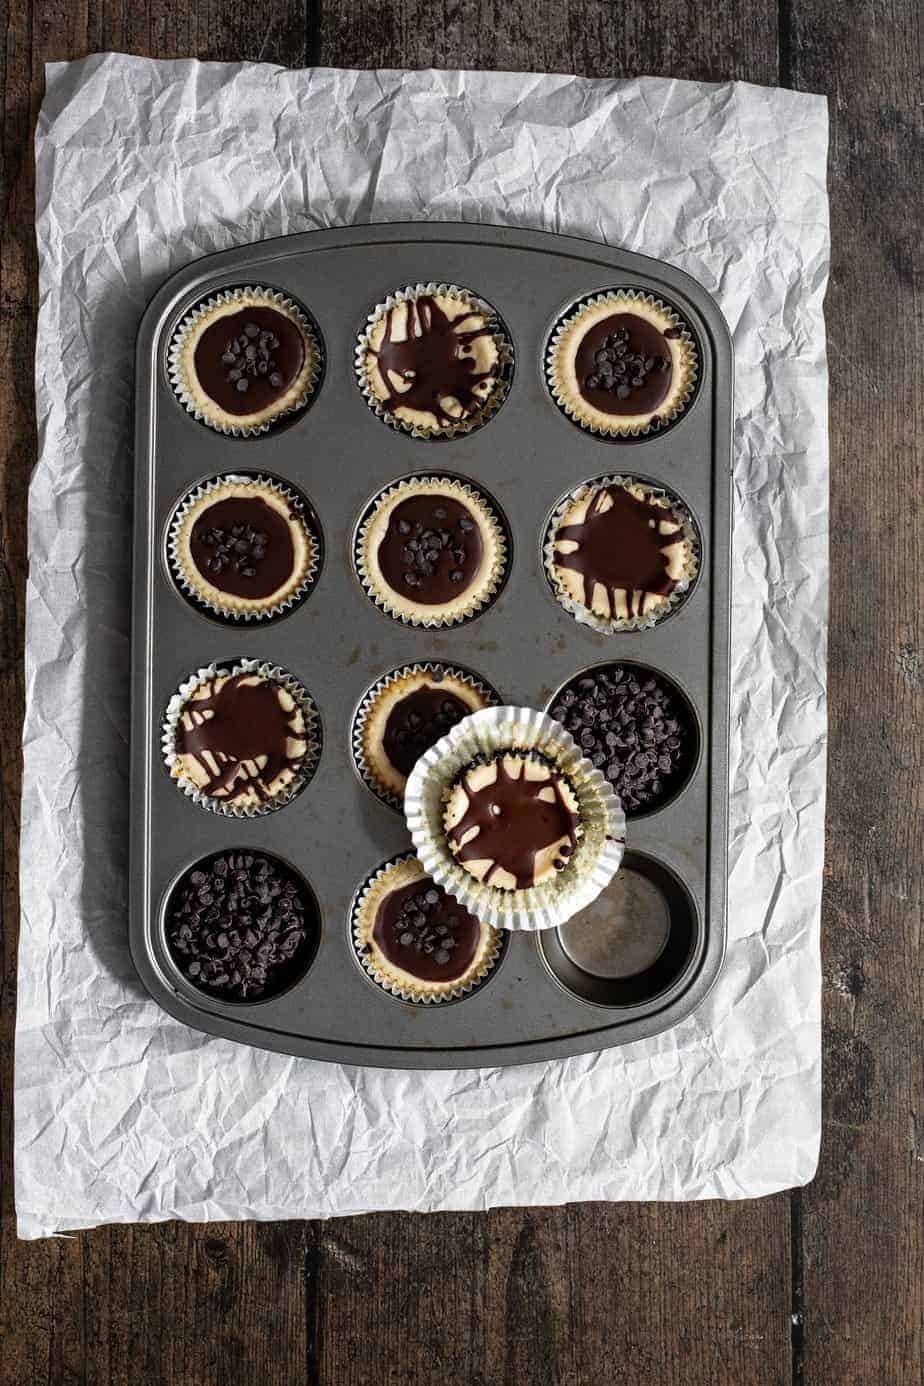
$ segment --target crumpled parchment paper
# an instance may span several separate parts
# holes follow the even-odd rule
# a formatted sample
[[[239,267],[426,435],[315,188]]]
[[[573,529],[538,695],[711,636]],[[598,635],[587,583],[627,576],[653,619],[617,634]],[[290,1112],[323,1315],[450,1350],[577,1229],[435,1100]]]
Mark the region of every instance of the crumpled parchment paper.
[[[160,62],[108,54],[50,68],[36,140],[40,310],[36,371],[40,456],[30,494],[22,905],[15,1105],[15,1182],[20,1234],[26,1238],[113,1221],[316,1217],[390,1208],[457,1209],[589,1199],[685,1199],[763,1195],[812,1177],[819,1138],[819,915],[823,846],[827,544],[826,362],[822,307],[828,264],[825,100],[754,86],[466,72],[289,71],[270,66]],[[583,235],[663,258],[690,272],[717,296],[733,332],[737,358],[729,946],[724,974],[700,1012],[662,1037],[589,1057],[507,1070],[423,1073],[367,1070],[289,1059],[201,1035],[168,1018],[140,989],[129,958],[126,921],[129,594],[133,340],[144,304],[167,275],[197,256],[255,239],[326,226],[402,218],[486,221]]]

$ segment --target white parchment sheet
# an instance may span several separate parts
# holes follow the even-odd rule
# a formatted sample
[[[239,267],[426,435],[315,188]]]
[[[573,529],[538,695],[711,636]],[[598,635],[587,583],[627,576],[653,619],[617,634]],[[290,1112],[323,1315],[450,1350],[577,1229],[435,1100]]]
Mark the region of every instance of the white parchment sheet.
[[[827,539],[826,359],[822,307],[828,263],[825,100],[755,86],[466,72],[366,72],[167,62],[108,55],[51,67],[36,139],[40,309],[36,370],[40,455],[30,492],[22,903],[15,1097],[15,1170],[19,1231],[24,1238],[122,1220],[320,1217],[387,1208],[455,1209],[592,1199],[690,1199],[763,1195],[812,1177],[819,1139],[819,912],[823,849]],[[133,341],[144,305],[166,276],[199,255],[257,239],[314,228],[399,219],[482,221],[571,233],[660,257],[692,273],[718,298],[732,330],[737,355],[729,948],[724,973],[702,1010],[671,1033],[615,1051],[518,1069],[431,1073],[363,1070],[281,1057],[198,1034],[167,1017],[142,991],[130,964],[126,924]]]

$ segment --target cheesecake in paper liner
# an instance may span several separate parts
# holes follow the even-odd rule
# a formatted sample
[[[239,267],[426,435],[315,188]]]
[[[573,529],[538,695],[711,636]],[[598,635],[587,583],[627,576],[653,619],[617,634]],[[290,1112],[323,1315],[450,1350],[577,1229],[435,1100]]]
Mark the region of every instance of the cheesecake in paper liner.
[[[245,438],[263,434],[282,419],[303,408],[315,394],[322,365],[322,351],[316,332],[304,311],[288,297],[275,290],[254,286],[242,286],[221,291],[195,306],[183,319],[174,331],[168,353],[168,374],[175,393],[181,404],[200,422],[225,435]],[[295,325],[302,339],[303,357],[295,377],[276,399],[247,414],[230,413],[208,394],[199,378],[196,363],[196,348],[204,333],[221,318],[243,313],[248,309],[270,310],[268,316],[279,315]]]
[[[508,393],[513,369],[513,351],[510,339],[494,308],[467,289],[453,284],[420,283],[397,290],[372,309],[355,347],[355,376],[368,406],[387,424],[418,439],[452,438],[481,427],[499,408]],[[437,317],[444,327],[476,320],[476,329],[457,334],[467,347],[464,361],[472,364],[471,372],[447,357],[441,364],[445,378],[426,369],[432,366],[425,349],[429,324]],[[401,338],[393,344],[393,350],[410,352],[407,358],[383,369],[380,354],[383,342],[390,338],[396,317]],[[450,331],[432,335],[434,345],[454,334]],[[415,386],[426,396],[425,400],[415,399]]]
[[[385,991],[400,1000],[420,1004],[432,1005],[460,999],[481,985],[491,973],[499,960],[503,945],[503,936],[494,928],[481,921],[472,957],[462,973],[456,978],[443,981],[419,977],[387,958],[373,936],[379,911],[389,896],[414,884],[429,885],[428,874],[413,854],[405,854],[384,864],[370,876],[355,899],[351,915],[351,936],[357,958],[368,976]]]
[[[656,435],[674,424],[688,408],[693,399],[699,372],[698,352],[690,330],[675,310],[651,294],[629,289],[616,289],[581,300],[556,326],[547,346],[545,374],[548,388],[554,400],[572,422],[593,434],[608,439],[632,439]],[[656,330],[655,342],[663,342],[671,368],[671,377],[666,395],[659,403],[636,413],[612,413],[596,406],[581,388],[577,359],[583,339],[598,325],[617,315],[636,317]],[[631,393],[627,379],[625,394]]]
[[[543,559],[546,575],[558,602],[579,622],[605,634],[651,629],[678,608],[689,595],[699,571],[701,544],[696,524],[686,505],[667,489],[630,476],[608,475],[596,478],[573,489],[557,505],[548,522],[543,548]],[[676,578],[669,593],[647,609],[635,614],[605,616],[597,612],[568,590],[559,572],[559,532],[568,513],[581,501],[587,500],[592,504],[595,496],[609,488],[620,488],[636,499],[663,510],[678,524],[676,541],[669,545],[666,537],[662,552],[675,543],[682,543]],[[637,595],[634,591],[626,593],[626,598],[631,602]],[[612,607],[613,594],[608,596]],[[650,595],[643,591],[640,597]]]
[[[164,762],[177,787],[196,804],[213,813],[237,819],[251,818],[274,812],[286,806],[312,778],[320,758],[321,740],[319,717],[314,701],[297,678],[283,668],[253,659],[204,666],[182,683],[168,704],[162,731],[162,749]],[[197,784],[184,769],[182,751],[179,744],[183,716],[194,703],[197,694],[220,681],[235,680],[271,685],[291,706],[291,710],[280,704],[280,715],[300,713],[301,729],[287,734],[286,749],[290,739],[304,748],[284,766],[287,774],[277,774],[265,797],[255,789],[260,775],[248,774],[242,783],[252,785],[254,790],[245,803],[238,803],[233,796],[222,797]],[[246,756],[236,763],[251,761],[254,757]],[[236,762],[228,760],[228,768]]]
[[[279,479],[263,474],[227,473],[214,476],[196,486],[183,497],[172,518],[167,537],[167,562],[170,573],[181,592],[197,606],[225,620],[252,622],[267,621],[285,614],[305,598],[317,581],[321,551],[321,544],[300,495]],[[196,563],[191,549],[192,537],[201,516],[208,513],[210,507],[234,498],[248,498],[249,494],[275,509],[288,527],[293,556],[291,573],[272,593],[258,598],[232,594],[212,582]]]
[[[600,772],[582,754],[570,734],[548,715],[530,708],[504,706],[483,709],[464,719],[418,761],[408,780],[403,809],[418,858],[429,875],[479,919],[498,928],[534,931],[558,926],[592,902],[608,884],[620,866],[625,846],[625,819],[617,796]],[[565,868],[552,881],[511,892],[479,882],[454,858],[442,824],[448,791],[460,773],[482,758],[492,759],[506,751],[538,754],[565,776],[577,800],[581,832],[574,851]]]

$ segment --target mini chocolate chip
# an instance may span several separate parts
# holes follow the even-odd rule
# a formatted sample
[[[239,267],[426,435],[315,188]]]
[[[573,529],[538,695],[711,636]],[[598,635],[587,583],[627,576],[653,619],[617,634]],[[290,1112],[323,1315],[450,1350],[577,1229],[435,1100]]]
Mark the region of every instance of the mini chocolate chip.
[[[259,326],[251,322],[245,325],[244,330],[245,335],[249,338],[254,338],[258,336],[260,331]]]
[[[236,381],[236,387],[237,391],[242,393],[247,391],[249,388],[249,382],[246,377],[242,377]]]
[[[269,377],[269,383],[273,388],[278,389],[282,387],[284,383],[284,378],[278,371],[274,371]]]

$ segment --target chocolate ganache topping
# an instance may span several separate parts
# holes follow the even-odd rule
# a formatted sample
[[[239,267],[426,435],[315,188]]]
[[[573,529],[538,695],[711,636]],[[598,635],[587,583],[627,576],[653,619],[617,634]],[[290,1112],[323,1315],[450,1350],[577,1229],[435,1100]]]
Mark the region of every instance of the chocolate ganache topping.
[[[421,756],[454,726],[472,711],[456,694],[435,687],[423,687],[414,690],[396,704],[387,718],[382,742],[387,758],[400,774],[408,776]]]
[[[295,709],[284,707],[280,695],[288,696],[275,682],[249,674],[237,674],[218,686],[221,676],[204,685],[205,696],[195,697],[184,709],[176,735],[176,752],[193,758],[207,777],[202,792],[231,800],[253,792],[263,803],[273,799],[273,787],[284,770],[295,770],[304,758],[304,742],[299,739],[302,733],[292,727]],[[298,754],[289,754],[292,742],[299,746]]]
[[[385,332],[378,348],[368,348],[376,360],[384,385],[389,392],[383,403],[389,411],[400,407],[431,414],[439,425],[450,425],[470,416],[483,404],[485,395],[478,389],[493,378],[493,370],[478,371],[475,360],[465,352],[477,338],[493,336],[493,329],[484,321],[484,314],[476,309],[451,319],[432,295],[422,295],[387,309],[385,316]],[[399,308],[406,308],[406,337],[397,341],[392,333]],[[455,413],[449,412],[446,405],[455,400],[458,407]]]
[[[257,599],[269,596],[283,586],[293,572],[294,554],[292,539],[285,517],[259,497],[229,497],[204,510],[194,525],[190,538],[190,551],[195,565],[206,580],[221,591],[237,596]]]
[[[595,495],[582,522],[560,526],[555,535],[555,563],[562,568],[576,572],[582,576],[584,605],[591,609],[596,584],[605,590],[609,604],[609,617],[615,615],[614,593],[624,591],[629,617],[641,615],[645,594],[668,596],[678,584],[669,574],[667,549],[678,537],[680,523],[670,510],[633,495],[624,486],[603,486]],[[659,528],[664,522],[675,526],[676,532],[667,536]],[[573,552],[562,552],[560,546],[568,541],[578,546]]]
[[[678,329],[668,329],[664,334],[649,321],[631,313],[616,313],[590,327],[580,343],[576,355],[575,370],[581,394],[594,408],[611,415],[635,415],[653,413],[667,396],[672,376],[671,352],[666,339],[680,334]]]
[[[289,389],[298,377],[304,364],[306,347],[303,334],[298,324],[286,315],[266,306],[250,305],[233,314],[220,316],[206,328],[195,347],[194,360],[195,372],[202,389],[226,413],[239,416],[257,413],[271,405]]]
[[[481,925],[471,914],[428,877],[423,877],[388,894],[379,906],[372,937],[382,954],[389,963],[424,981],[451,981],[464,973],[472,962],[480,936]]]
[[[423,605],[439,605],[453,600],[469,587],[478,573],[483,555],[483,545],[478,525],[471,512],[460,502],[442,494],[418,494],[401,501],[391,512],[386,532],[378,547],[377,559],[382,576],[392,589]]]
[[[459,782],[467,800],[465,812],[447,833],[451,848],[459,862],[488,861],[493,864],[481,879],[488,885],[500,869],[515,879],[517,890],[535,885],[537,877],[537,857],[541,851],[562,842],[554,863],[555,870],[563,870],[577,843],[580,820],[563,795],[564,777],[549,765],[542,779],[527,778],[527,768],[535,761],[514,757],[519,762],[511,772],[506,755],[494,759],[497,778],[472,789],[469,770]]]

